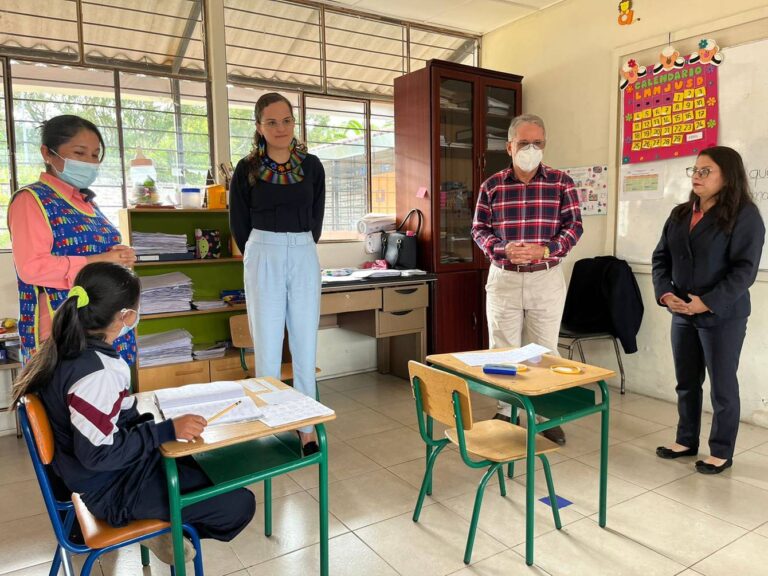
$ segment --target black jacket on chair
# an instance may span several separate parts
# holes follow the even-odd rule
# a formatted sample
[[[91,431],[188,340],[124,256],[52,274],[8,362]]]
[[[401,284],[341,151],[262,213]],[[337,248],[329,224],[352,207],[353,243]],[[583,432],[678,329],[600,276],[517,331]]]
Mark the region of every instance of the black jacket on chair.
[[[731,234],[727,234],[721,230],[711,212],[705,213],[697,225],[690,231],[691,215],[680,221],[668,219],[664,226],[661,238],[653,254],[653,281],[656,301],[669,292],[686,300],[690,294],[699,296],[711,311],[694,316],[699,326],[713,326],[726,319],[749,317],[751,310],[751,304],[748,289],[755,281],[761,257],[765,231],[765,227],[757,206],[749,203],[740,210]]]
[[[626,261],[611,256],[581,259],[575,263],[569,285],[562,321],[564,327],[574,332],[587,333],[609,332],[620,340],[626,354],[637,352],[636,336],[641,325],[644,309],[639,288],[631,268]]]

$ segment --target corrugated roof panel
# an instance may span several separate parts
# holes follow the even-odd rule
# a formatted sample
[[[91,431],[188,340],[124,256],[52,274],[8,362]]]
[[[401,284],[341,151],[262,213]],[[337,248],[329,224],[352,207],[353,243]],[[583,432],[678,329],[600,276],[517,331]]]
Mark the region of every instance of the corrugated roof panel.
[[[22,56],[39,55],[48,58],[74,61],[79,59],[77,20],[77,8],[75,0],[3,0],[0,6],[0,45],[6,53]]]

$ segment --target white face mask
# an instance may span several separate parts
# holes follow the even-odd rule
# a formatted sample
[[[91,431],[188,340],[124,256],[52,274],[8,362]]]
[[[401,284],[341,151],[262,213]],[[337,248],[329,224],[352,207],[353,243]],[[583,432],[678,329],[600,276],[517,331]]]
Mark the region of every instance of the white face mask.
[[[530,172],[536,169],[543,159],[543,151],[531,144],[517,151],[513,158],[513,163],[524,172]]]

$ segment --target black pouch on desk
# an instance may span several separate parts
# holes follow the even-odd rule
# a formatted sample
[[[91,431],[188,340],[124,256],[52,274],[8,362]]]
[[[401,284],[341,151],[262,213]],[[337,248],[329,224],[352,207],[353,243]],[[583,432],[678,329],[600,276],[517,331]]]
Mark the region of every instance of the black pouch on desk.
[[[418,237],[422,223],[423,216],[420,210],[416,209],[412,209],[405,217],[395,231],[385,231],[381,233],[381,258],[387,261],[391,268],[402,269],[414,269],[418,267]],[[417,228],[414,235],[408,236],[405,231],[401,231],[414,213],[418,216],[418,221]]]

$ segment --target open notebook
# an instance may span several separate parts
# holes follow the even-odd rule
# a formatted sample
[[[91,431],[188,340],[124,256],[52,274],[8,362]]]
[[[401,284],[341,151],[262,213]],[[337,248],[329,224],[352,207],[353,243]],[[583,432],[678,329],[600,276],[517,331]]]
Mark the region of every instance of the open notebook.
[[[154,394],[156,403],[165,420],[186,414],[196,414],[208,419],[238,401],[242,401],[239,405],[216,420],[212,425],[257,420],[263,417],[263,413],[246,393],[240,383],[232,381],[220,381],[202,384],[192,384],[179,387],[157,390]]]

